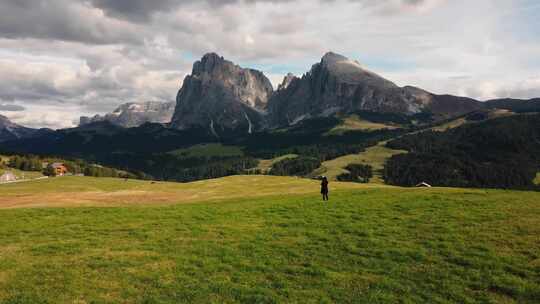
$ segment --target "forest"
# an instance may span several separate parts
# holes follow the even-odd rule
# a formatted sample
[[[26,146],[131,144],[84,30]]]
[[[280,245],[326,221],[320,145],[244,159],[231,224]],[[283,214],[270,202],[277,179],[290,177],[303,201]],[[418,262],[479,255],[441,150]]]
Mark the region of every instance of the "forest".
[[[284,129],[269,130],[252,134],[242,133],[223,134],[219,139],[202,129],[178,130],[168,128],[164,125],[148,123],[136,128],[124,129],[105,122],[96,123],[77,128],[61,130],[49,136],[5,143],[0,148],[7,153],[49,155],[58,155],[65,158],[83,159],[89,163],[97,163],[131,172],[144,178],[185,182],[253,172],[252,168],[257,167],[257,159],[269,159],[288,154],[296,154],[305,157],[290,163],[282,163],[283,167],[273,173],[282,175],[289,171],[294,176],[306,170],[297,167],[309,166],[347,154],[358,153],[382,140],[389,139],[404,133],[404,129],[370,131],[352,130],[339,135],[325,135],[328,131],[341,123],[340,119],[332,117],[310,119]],[[204,155],[194,156],[170,153],[179,149],[184,149],[205,143],[211,143],[237,147],[242,152],[237,155]],[[408,121],[399,115],[363,113],[377,119],[389,119],[401,122]],[[305,160],[306,164],[297,164]]]
[[[353,182],[364,183],[369,183],[370,179],[373,178],[373,169],[371,165],[365,164],[350,164],[344,168],[350,172],[341,174],[336,178],[340,181]]]
[[[388,184],[404,186],[413,186],[421,182],[426,182],[435,186],[470,187],[518,189],[533,189],[538,187],[532,183],[540,169],[540,114],[520,115],[495,119],[477,123],[469,124],[443,132],[428,131],[403,137],[390,141],[387,146],[394,149],[404,149],[411,153],[395,155],[386,164],[383,177]]]

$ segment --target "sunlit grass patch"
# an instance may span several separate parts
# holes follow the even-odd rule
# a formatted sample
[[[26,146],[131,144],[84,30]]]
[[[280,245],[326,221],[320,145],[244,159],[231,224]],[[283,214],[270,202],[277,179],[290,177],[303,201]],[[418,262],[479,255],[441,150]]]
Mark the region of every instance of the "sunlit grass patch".
[[[282,156],[271,159],[266,159],[260,160],[257,169],[264,173],[265,173],[269,172],[273,165],[283,160],[288,159],[295,158],[299,156],[295,154],[288,154]]]
[[[351,154],[328,161],[322,163],[321,168],[318,169],[312,174],[317,175],[325,175],[331,179],[334,179],[341,174],[349,172],[345,168],[350,164],[367,164],[372,166],[374,170],[374,177],[372,180],[373,183],[383,183],[382,178],[382,170],[387,159],[396,154],[403,153],[407,153],[407,151],[399,150],[394,150],[386,147],[384,142],[372,147],[367,148],[366,151],[356,154]]]
[[[399,126],[388,124],[382,123],[372,122],[368,120],[360,118],[358,115],[351,115],[344,118],[342,123],[334,128],[327,132],[328,135],[338,135],[348,131],[355,130],[371,131],[382,130],[386,129],[390,130],[399,128]]]

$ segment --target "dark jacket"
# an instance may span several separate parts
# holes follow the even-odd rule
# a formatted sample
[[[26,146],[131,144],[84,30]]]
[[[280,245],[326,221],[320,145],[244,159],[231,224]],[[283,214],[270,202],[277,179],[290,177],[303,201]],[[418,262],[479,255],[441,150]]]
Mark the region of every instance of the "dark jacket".
[[[327,179],[323,179],[321,183],[321,193],[323,194],[327,194],[329,192],[328,187],[328,181]]]

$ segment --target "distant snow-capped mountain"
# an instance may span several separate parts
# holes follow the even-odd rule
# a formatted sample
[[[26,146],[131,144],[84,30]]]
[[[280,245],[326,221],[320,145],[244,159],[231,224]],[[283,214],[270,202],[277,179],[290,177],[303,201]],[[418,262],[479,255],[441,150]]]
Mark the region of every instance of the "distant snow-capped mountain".
[[[103,115],[96,115],[92,117],[88,117],[84,116],[80,117],[80,121],[79,125],[82,126],[92,123],[106,121],[119,126],[127,128],[136,127],[148,122],[155,123],[170,123],[175,107],[175,102],[167,102],[147,101],[149,102],[137,103],[128,103],[120,105],[114,112]]]

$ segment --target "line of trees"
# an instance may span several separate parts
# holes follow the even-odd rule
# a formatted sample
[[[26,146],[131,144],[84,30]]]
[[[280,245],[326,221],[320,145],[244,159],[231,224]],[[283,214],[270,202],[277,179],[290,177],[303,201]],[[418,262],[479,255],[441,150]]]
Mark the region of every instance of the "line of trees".
[[[14,155],[9,158],[7,165],[8,167],[24,171],[30,171],[41,172],[47,176],[55,176],[57,171],[52,168],[52,163],[56,162],[64,164],[64,165],[69,173],[75,175],[82,174],[86,176],[100,177],[145,178],[145,176],[140,174],[139,175],[124,171],[119,170],[112,168],[89,163],[89,162],[79,159],[69,160],[54,158],[43,157],[32,155]]]
[[[35,156],[22,156],[16,155],[9,158],[8,165],[9,167],[17,169],[24,171],[41,171],[43,170],[43,166],[42,164],[43,162],[39,157]]]

